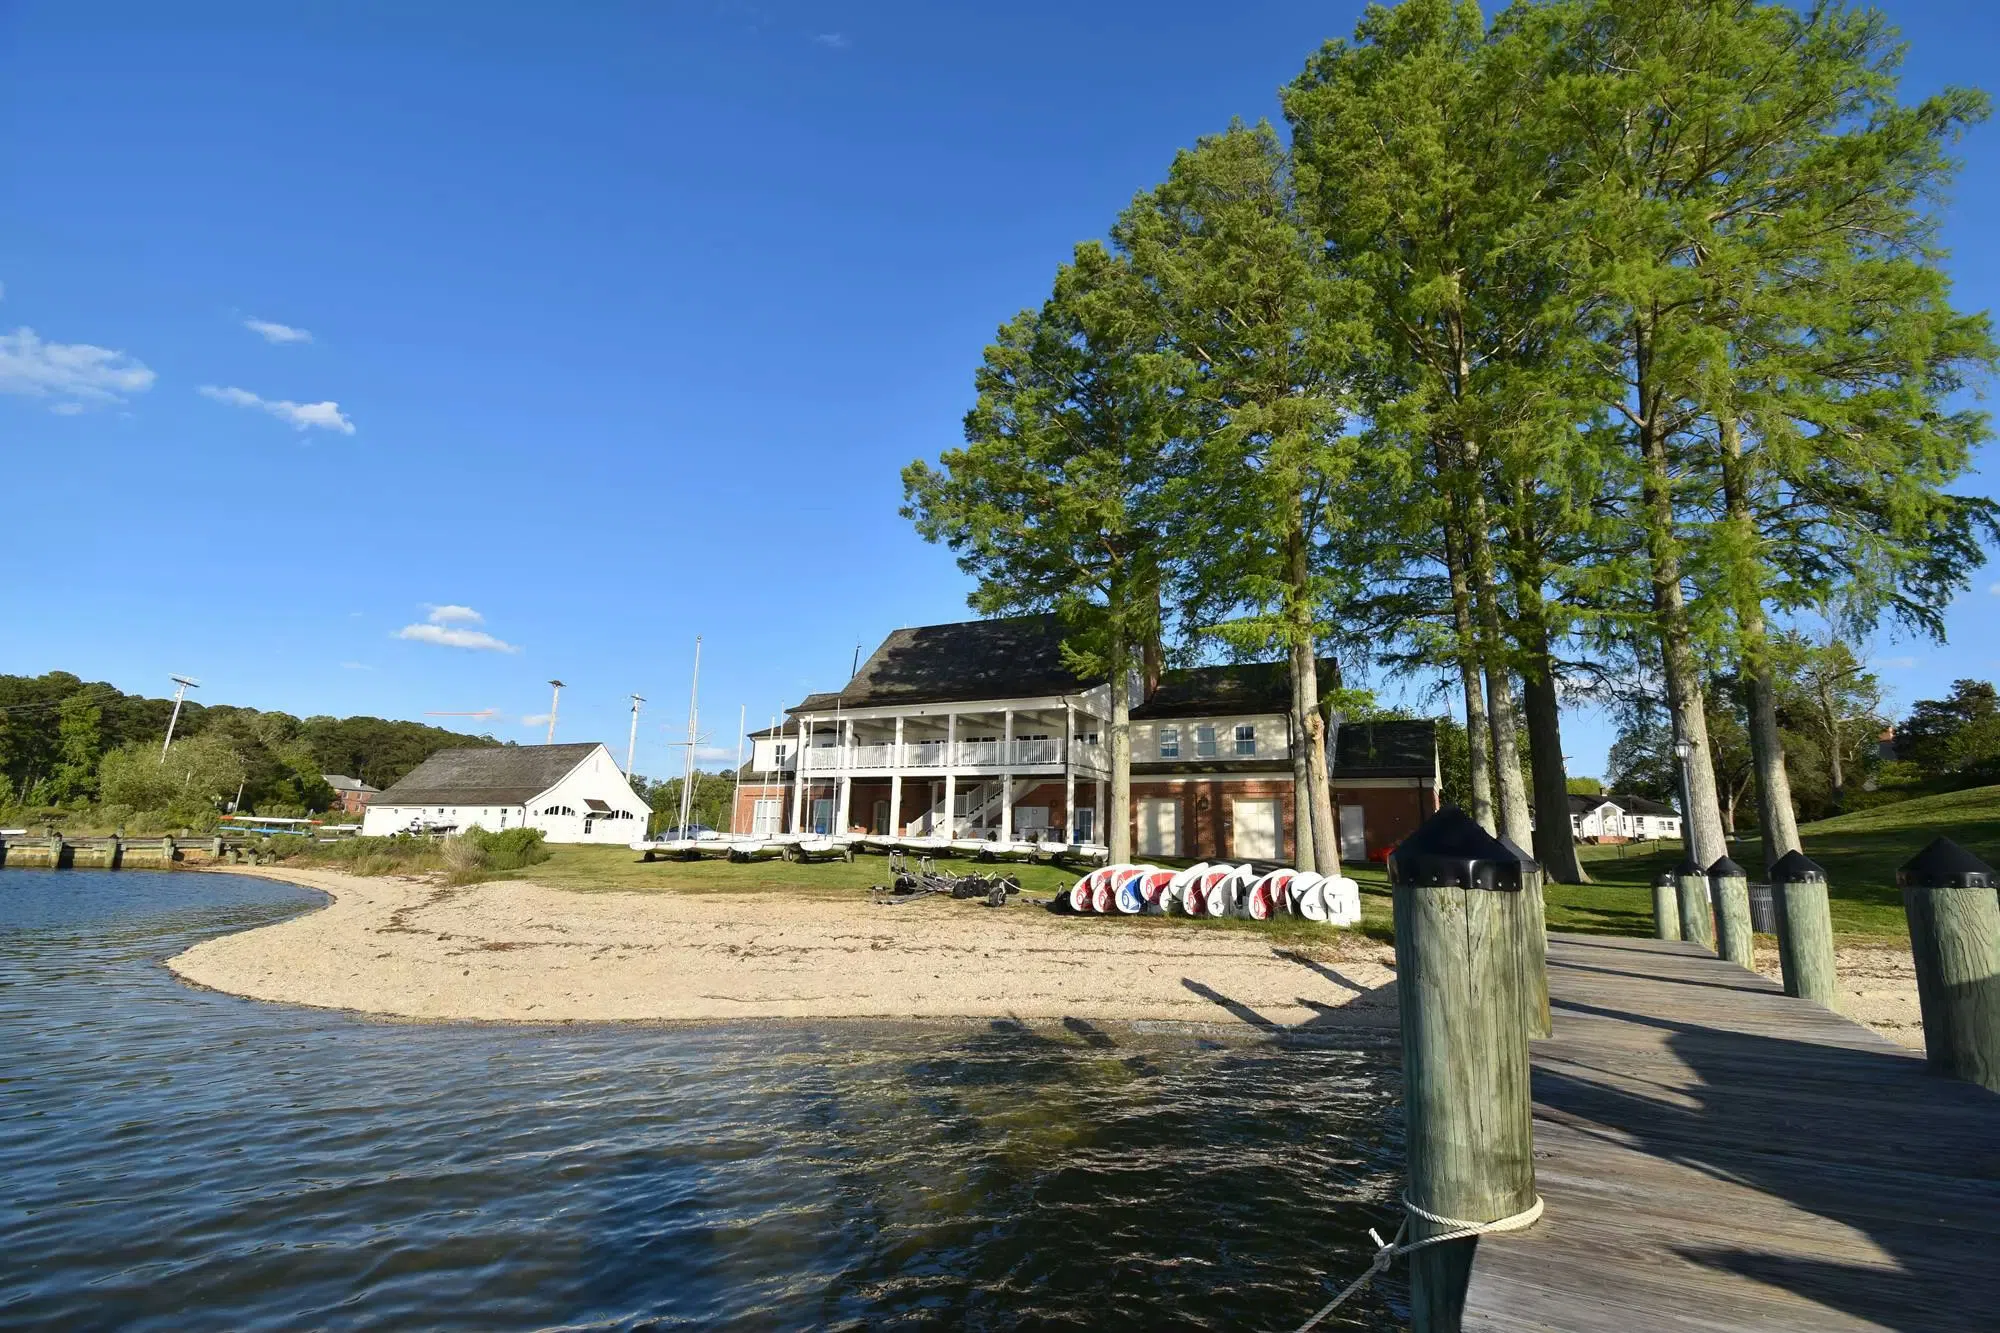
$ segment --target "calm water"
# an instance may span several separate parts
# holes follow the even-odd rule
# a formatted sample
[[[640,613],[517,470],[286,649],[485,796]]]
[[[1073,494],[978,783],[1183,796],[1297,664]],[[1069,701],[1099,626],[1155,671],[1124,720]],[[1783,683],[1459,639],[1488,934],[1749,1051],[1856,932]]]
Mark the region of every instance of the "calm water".
[[[631,1328],[1202,1327],[1291,1328],[1362,1265],[1366,1226],[1386,1227],[1401,1153],[1389,1056],[1299,1043],[1226,1044],[1073,1024],[1067,1031],[935,1026],[510,1027],[389,1023],[242,1000],[184,986],[159,961],[200,938],[286,917],[315,904],[317,895],[261,880],[219,874],[0,871],[0,1326],[43,1328]],[[1366,1295],[1345,1327],[1389,1326],[1394,1293]]]

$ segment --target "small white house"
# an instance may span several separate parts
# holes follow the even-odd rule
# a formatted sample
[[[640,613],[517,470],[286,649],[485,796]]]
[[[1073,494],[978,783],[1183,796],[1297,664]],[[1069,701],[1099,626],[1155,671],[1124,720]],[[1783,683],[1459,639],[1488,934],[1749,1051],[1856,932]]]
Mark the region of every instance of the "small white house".
[[[370,802],[363,819],[363,837],[442,828],[458,832],[475,826],[494,831],[523,826],[539,829],[550,843],[603,843],[625,845],[644,837],[650,809],[636,794],[606,747],[600,743],[449,749],[434,754]]]
[[[1582,796],[1570,796],[1570,815],[1574,838],[1581,842],[1602,843],[1680,839],[1682,832],[1680,814],[1671,807],[1642,797],[1628,795]]]

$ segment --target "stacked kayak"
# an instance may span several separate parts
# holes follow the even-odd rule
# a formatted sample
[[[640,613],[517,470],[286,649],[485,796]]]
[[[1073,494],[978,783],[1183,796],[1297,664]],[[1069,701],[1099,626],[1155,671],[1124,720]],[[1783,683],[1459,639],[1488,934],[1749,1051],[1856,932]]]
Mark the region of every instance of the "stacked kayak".
[[[1201,863],[1179,871],[1141,864],[1111,864],[1082,875],[1065,895],[1071,913],[1108,915],[1168,915],[1198,917],[1237,917],[1264,921],[1288,916],[1335,926],[1354,925],[1361,919],[1359,885],[1350,878],[1282,868],[1261,872],[1246,864]]]

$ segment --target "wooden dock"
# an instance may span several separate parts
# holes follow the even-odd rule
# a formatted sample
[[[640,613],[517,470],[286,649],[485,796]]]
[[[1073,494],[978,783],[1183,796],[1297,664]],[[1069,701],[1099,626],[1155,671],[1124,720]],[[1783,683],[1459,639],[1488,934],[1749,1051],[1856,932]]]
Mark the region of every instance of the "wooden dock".
[[[1533,1046],[1536,1166],[1547,1217],[1530,1232],[1480,1242],[1466,1323],[1467,1329],[1647,1333],[1653,1330],[2000,1330],[2000,1095],[1927,1073],[1922,1057],[1826,1010],[1785,996],[1775,984],[1684,943],[1557,934],[1550,937],[1549,966],[1556,1036]]]

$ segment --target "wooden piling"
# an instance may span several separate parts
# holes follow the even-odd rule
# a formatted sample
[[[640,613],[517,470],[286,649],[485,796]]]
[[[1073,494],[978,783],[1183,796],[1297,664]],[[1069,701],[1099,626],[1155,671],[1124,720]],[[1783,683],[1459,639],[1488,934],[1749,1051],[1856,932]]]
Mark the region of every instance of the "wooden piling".
[[[1772,866],[1770,874],[1777,903],[1781,968],[1784,993],[1836,1009],[1837,984],[1827,881],[1823,869],[1795,849]]]
[[[115,833],[107,840],[105,865],[107,869],[118,869],[122,867],[123,851],[122,839]]]
[[[177,848],[175,840],[171,835],[162,836],[161,843],[162,869],[171,870],[175,868],[177,856]]]
[[[1497,840],[1516,861],[1514,873],[1519,882],[1522,902],[1519,914],[1521,930],[1520,953],[1523,971],[1523,1010],[1527,1031],[1531,1039],[1546,1039],[1554,1036],[1548,986],[1546,912],[1543,887],[1544,875],[1542,868],[1532,855],[1503,834]]]
[[[1984,862],[1947,838],[1939,837],[1897,872],[1910,933],[1928,1062],[1932,1070],[2000,1092],[2000,900],[1996,900],[1994,870]]]
[[[1713,920],[1710,908],[1710,883],[1706,869],[1694,861],[1690,854],[1675,870],[1676,893],[1683,939],[1713,952],[1715,946]]]
[[[1655,878],[1653,889],[1654,935],[1656,939],[1678,941],[1682,938],[1680,914],[1674,873],[1670,871],[1661,871]]]
[[[1390,856],[1404,1065],[1408,1202],[1432,1215],[1476,1222],[1495,1221],[1526,1211],[1536,1200],[1522,950],[1524,904],[1515,856],[1459,809],[1447,806],[1423,825]],[[1431,1245],[1410,1255],[1411,1326],[1415,1333],[1458,1333],[1473,1265],[1477,1237]],[[1423,1239],[1449,1229],[1411,1212],[1408,1221],[1410,1239]]]
[[[1746,969],[1752,969],[1754,960],[1754,934],[1752,926],[1747,876],[1742,867],[1725,855],[1710,866],[1707,873],[1711,884],[1716,928],[1717,950],[1719,956]]]

